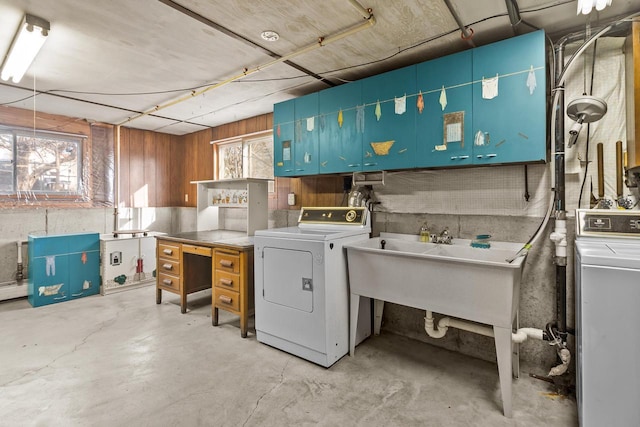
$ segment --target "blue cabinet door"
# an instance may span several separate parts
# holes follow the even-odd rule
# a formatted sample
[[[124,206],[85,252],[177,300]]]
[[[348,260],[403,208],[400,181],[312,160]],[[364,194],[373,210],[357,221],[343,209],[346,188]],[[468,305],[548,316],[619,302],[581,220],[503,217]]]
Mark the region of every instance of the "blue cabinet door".
[[[318,115],[318,92],[294,99],[295,128],[294,129],[294,175],[298,176],[318,174],[318,155],[319,151],[318,140],[318,124],[316,123]]]
[[[472,107],[472,51],[466,51],[418,64],[417,69],[417,85],[418,93],[423,92],[424,111],[416,113],[416,154],[416,167],[434,167],[467,165],[472,163],[473,138]]]
[[[274,157],[274,176],[294,176],[293,162],[294,134],[294,124],[295,120],[294,113],[294,99],[274,104],[273,125]]]
[[[402,169],[415,167],[416,147],[416,129],[415,125],[416,103],[416,66],[410,66],[364,79],[362,85],[362,98],[366,105],[364,119],[363,154],[363,171]],[[402,109],[398,110],[396,104],[402,105],[402,99],[406,95],[405,111],[401,113]]]
[[[362,167],[362,140],[364,129],[364,109],[362,105],[362,84],[359,80],[321,91],[319,96],[319,173],[338,173],[360,171]]]
[[[481,47],[473,50],[473,125],[474,145],[473,158],[474,164],[487,164],[521,162],[546,162],[546,107],[545,36],[543,31],[538,31]],[[497,96],[489,99],[495,91],[493,85],[497,76]],[[532,84],[535,76],[535,88]]]
[[[100,260],[99,233],[84,233],[68,236],[69,253],[68,257],[69,277],[69,285],[70,295],[72,299],[92,295],[99,293],[100,281],[99,264]]]

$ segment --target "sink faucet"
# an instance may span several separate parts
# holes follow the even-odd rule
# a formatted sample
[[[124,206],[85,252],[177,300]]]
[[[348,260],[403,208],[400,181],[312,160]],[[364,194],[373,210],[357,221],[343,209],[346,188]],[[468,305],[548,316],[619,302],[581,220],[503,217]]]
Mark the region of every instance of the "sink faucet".
[[[444,227],[446,228],[438,235],[432,235],[432,241],[433,243],[442,244],[451,244],[452,242],[452,237],[450,234],[448,227]]]

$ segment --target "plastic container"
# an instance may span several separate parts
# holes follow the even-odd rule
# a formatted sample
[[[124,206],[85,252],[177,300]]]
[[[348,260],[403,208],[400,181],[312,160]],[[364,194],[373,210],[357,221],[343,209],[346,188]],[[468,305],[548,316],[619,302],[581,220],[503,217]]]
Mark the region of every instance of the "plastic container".
[[[421,228],[420,233],[420,241],[423,242],[430,242],[430,232],[426,222],[424,223]]]
[[[487,249],[490,248],[490,240],[492,236],[488,234],[480,234],[482,235],[477,235],[470,245],[475,248],[483,248]]]

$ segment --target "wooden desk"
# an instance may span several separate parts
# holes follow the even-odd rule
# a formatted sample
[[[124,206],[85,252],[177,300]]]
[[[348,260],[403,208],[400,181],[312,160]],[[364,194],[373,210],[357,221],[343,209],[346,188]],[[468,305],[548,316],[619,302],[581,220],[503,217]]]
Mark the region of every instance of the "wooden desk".
[[[156,303],[161,304],[163,290],[180,295],[181,313],[187,313],[187,295],[206,289],[212,288],[212,325],[218,326],[218,310],[222,309],[240,316],[241,337],[247,337],[248,317],[254,313],[253,240],[241,232],[216,230],[185,233],[170,235],[157,239],[157,272]]]

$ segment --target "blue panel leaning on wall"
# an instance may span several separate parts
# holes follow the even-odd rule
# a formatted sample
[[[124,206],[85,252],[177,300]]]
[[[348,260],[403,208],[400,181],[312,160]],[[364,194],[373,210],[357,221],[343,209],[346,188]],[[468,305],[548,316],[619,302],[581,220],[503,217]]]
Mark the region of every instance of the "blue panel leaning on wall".
[[[355,96],[351,104],[342,98],[339,103],[341,111],[364,111],[364,119],[357,114],[348,116],[323,109],[314,112],[307,109],[301,114],[293,108],[291,100],[274,105],[274,167],[276,176],[296,176],[308,174],[310,170],[296,172],[287,162],[289,146],[283,148],[281,139],[289,138],[289,125],[294,119],[302,121],[302,116],[310,119],[340,117],[338,131],[353,129],[351,124],[344,125],[343,120],[356,120],[356,125],[363,127],[363,139],[356,144],[362,147],[362,162],[359,170],[393,170],[432,167],[542,162],[547,161],[546,100],[546,60],[544,31],[541,30],[463,52],[360,80],[362,87],[361,98]],[[325,138],[336,138],[335,133],[321,132],[317,143],[321,148],[305,147],[305,153],[322,153],[320,173],[334,172],[327,159],[334,158],[326,147],[339,147],[340,144]],[[333,104],[321,91],[324,106]],[[296,105],[307,97],[316,97],[316,93],[296,99]],[[341,172],[358,170],[337,168]],[[277,156],[284,151],[286,156]]]
[[[99,271],[99,233],[80,233],[78,234],[39,236],[29,234],[29,262],[28,301],[34,307],[56,303],[99,293],[100,280]]]

